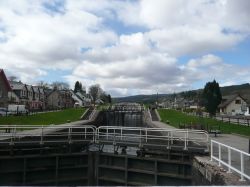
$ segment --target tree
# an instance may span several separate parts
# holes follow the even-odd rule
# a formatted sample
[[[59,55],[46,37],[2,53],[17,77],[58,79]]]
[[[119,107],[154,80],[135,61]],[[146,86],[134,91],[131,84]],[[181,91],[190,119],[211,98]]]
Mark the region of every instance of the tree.
[[[77,92],[83,93],[81,94],[86,94],[86,90],[85,86],[83,87],[81,82],[80,81],[76,81],[75,84],[74,90],[75,94]]]
[[[99,84],[96,84],[89,87],[89,94],[91,95],[94,106],[95,106],[96,102],[96,101],[100,96],[102,94],[102,90]]]
[[[215,115],[216,113],[217,108],[220,103],[221,103],[222,97],[220,90],[219,84],[214,80],[213,82],[207,82],[204,88],[202,96],[203,96],[203,102],[206,109],[209,112],[210,116]]]
[[[108,103],[112,104],[110,103],[112,103],[112,99],[110,94],[108,94]]]
[[[106,103],[111,103],[112,101],[112,99],[109,93],[108,95],[106,92],[102,91],[101,96],[100,94],[100,99]]]
[[[74,89],[74,93],[78,92],[79,90],[80,92],[81,86],[79,81],[78,81],[76,81]]]
[[[41,87],[45,89],[51,88],[50,87],[50,86],[47,82],[41,81],[40,80],[37,84],[37,86]]]
[[[56,81],[57,82],[53,82],[51,85],[52,88],[60,90],[67,89],[69,89],[69,84],[64,82],[60,82]]]
[[[9,81],[17,81],[17,77],[15,76],[10,76],[8,77]]]

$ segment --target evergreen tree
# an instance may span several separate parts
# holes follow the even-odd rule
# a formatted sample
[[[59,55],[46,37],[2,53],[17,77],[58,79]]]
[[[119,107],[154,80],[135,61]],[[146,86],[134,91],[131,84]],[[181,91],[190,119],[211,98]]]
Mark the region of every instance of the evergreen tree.
[[[112,99],[110,94],[108,94],[108,103],[112,104],[110,103],[112,103]]]
[[[75,93],[81,90],[81,83],[78,81],[76,81],[74,89],[74,93]]]
[[[207,82],[203,91],[203,100],[206,110],[209,112],[210,116],[215,115],[216,113],[217,108],[220,103],[221,103],[222,97],[220,90],[219,84],[214,80],[213,82]]]

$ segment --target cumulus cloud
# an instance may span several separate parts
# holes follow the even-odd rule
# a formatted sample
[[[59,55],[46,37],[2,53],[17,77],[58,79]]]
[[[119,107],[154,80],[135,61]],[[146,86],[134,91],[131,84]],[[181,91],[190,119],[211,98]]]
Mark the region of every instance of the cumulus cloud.
[[[249,74],[248,68],[235,64],[231,64],[224,62],[222,58],[219,57],[212,54],[208,54],[203,56],[199,58],[189,60],[185,68],[189,74],[193,74],[196,80],[196,81],[203,80],[211,80],[215,79],[219,81],[222,85],[227,85],[230,83],[245,82],[249,82],[250,72]]]
[[[6,69],[8,73],[17,75],[24,83],[45,76],[49,77],[48,70],[52,69],[57,71],[64,70],[72,72],[61,77],[73,86],[76,80],[82,81],[86,86],[96,83],[101,84],[105,89],[115,95],[148,94],[158,92],[165,93],[184,90],[193,88],[193,84],[201,81],[208,81],[215,78],[225,85],[231,82],[242,82],[250,80],[250,74],[242,67],[236,64],[230,64],[219,56],[213,55],[220,51],[225,51],[233,48],[249,37],[250,31],[250,2],[246,0],[220,0],[216,1],[204,0],[173,0],[154,0],[128,1],[106,0],[98,1],[80,0],[51,0],[33,1],[29,0],[15,1],[0,1],[0,67]],[[126,29],[137,28],[137,31],[129,34],[118,34],[117,26]],[[179,59],[184,56],[194,57],[180,64]]]
[[[13,3],[7,2],[1,2],[0,7],[1,11],[0,12],[1,22],[4,27],[1,31],[1,38],[5,38],[5,42],[0,42],[0,50],[1,66],[13,72],[11,67],[20,64],[28,68],[31,67],[45,70],[48,69],[54,69],[58,70],[63,69],[71,69],[82,60],[82,48],[92,48],[105,46],[116,41],[117,36],[113,31],[106,29],[102,26],[102,19],[86,11],[78,9],[74,9],[74,11],[66,11],[67,7],[65,7],[65,12],[52,15],[45,11],[44,3],[47,1],[40,1],[40,4],[36,1],[19,1],[19,3]]]

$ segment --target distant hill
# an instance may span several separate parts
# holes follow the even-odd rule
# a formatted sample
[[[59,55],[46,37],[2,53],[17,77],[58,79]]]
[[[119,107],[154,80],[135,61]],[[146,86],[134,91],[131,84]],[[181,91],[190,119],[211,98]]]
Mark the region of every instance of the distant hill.
[[[163,98],[170,97],[168,96],[172,94],[158,94],[158,97],[157,94],[152,94],[154,95],[138,95],[125,97],[113,98],[113,101],[116,102],[130,102],[147,103],[153,103],[157,100],[157,96],[159,101],[160,100]]]
[[[238,93],[243,95],[248,94],[250,94],[250,84],[248,83],[240,85],[236,85],[221,87],[221,91],[222,95],[229,95]]]
[[[129,102],[148,103],[154,103],[157,99],[157,94],[152,94],[154,95],[139,95],[124,97],[113,98],[113,101],[116,102]],[[242,95],[243,96],[249,95],[250,97],[250,84],[248,83],[240,85],[233,85],[229,86],[221,87],[221,91],[222,95],[227,95],[236,94],[238,93]],[[200,96],[203,90],[204,89],[199,89],[197,90],[186,91],[182,92],[173,94],[158,94],[158,101],[159,101],[166,98],[174,98],[175,96],[180,97],[182,97],[190,99],[194,99]]]

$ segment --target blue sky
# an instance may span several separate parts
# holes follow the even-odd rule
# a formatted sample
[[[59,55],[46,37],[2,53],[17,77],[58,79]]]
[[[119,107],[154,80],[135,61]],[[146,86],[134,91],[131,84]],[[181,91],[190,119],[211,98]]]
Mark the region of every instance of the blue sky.
[[[193,89],[202,88],[206,82],[216,79],[222,86],[235,84],[250,83],[250,77],[249,64],[250,60],[250,11],[250,0],[219,0],[215,1],[201,0],[177,0],[173,1],[165,0],[118,1],[114,0],[91,1],[87,0],[41,0],[37,1],[23,0],[17,1],[11,0],[9,1],[0,1],[0,67],[7,71],[7,76],[16,75],[20,81],[30,84],[36,84],[41,80],[50,83],[56,81],[66,82],[72,87],[77,80],[82,82],[86,87],[97,83],[113,96],[124,96],[138,94],[154,94],[156,90],[160,93],[170,93]]]

